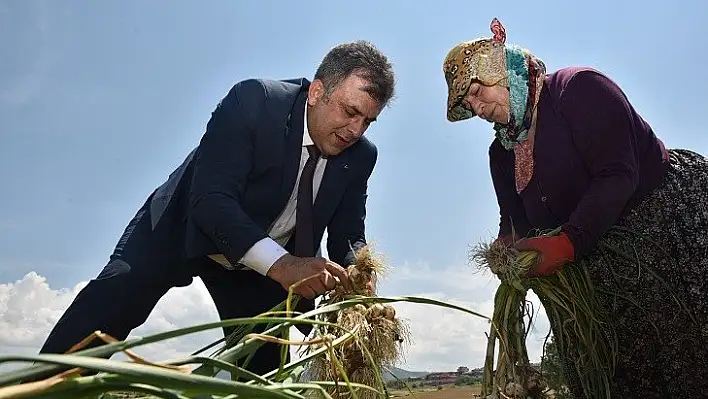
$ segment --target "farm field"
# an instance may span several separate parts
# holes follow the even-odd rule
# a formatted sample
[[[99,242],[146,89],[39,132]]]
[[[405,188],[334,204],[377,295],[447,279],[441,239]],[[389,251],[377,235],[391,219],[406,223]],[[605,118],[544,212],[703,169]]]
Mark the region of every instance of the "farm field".
[[[468,398],[476,398],[480,393],[480,385],[466,386],[458,386],[450,385],[448,386],[444,386],[442,390],[438,390],[434,388],[418,389],[411,389],[412,393],[406,390],[397,390],[391,392],[391,398],[427,399],[445,399]]]

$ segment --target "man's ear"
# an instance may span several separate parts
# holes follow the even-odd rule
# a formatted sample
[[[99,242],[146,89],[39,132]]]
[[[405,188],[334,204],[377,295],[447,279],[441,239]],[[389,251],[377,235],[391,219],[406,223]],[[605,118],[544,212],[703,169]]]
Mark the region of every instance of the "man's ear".
[[[325,92],[325,88],[322,81],[316,78],[310,85],[308,89],[308,95],[307,102],[308,100],[308,105],[313,106],[315,105],[323,99]]]

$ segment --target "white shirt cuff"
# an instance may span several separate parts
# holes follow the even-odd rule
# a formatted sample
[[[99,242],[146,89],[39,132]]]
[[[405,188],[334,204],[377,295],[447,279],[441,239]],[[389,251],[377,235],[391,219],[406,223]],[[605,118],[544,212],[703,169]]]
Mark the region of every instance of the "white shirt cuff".
[[[280,258],[288,252],[272,239],[268,237],[266,237],[256,243],[248,250],[240,261],[243,264],[261,274],[265,276],[274,263]]]

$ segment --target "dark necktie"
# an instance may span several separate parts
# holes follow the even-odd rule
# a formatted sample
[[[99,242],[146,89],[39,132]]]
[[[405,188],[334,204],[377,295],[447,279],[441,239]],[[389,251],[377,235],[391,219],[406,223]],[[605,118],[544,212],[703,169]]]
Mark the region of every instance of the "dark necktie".
[[[307,148],[309,153],[309,157],[304,166],[300,179],[298,190],[296,212],[295,239],[295,256],[308,257],[314,256],[314,247],[313,208],[313,178],[315,169],[320,153],[316,146],[310,144]]]

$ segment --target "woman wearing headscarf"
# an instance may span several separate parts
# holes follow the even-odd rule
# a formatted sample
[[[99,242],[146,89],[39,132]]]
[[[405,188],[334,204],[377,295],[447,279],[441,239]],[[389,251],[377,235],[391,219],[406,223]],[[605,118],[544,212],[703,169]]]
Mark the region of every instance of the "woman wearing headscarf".
[[[447,119],[452,122],[477,116],[493,124],[494,138],[489,150],[491,175],[500,211],[499,238],[521,250],[535,250],[541,255],[530,276],[548,276],[571,261],[587,268],[601,303],[609,313],[618,342],[617,362],[612,382],[613,398],[696,398],[708,396],[708,160],[690,150],[667,149],[613,80],[593,68],[573,67],[547,72],[543,62],[527,50],[507,43],[505,29],[496,18],[491,23],[492,37],[459,43],[449,51],[442,65],[448,89]],[[571,358],[564,358],[565,381],[576,397],[585,397]],[[534,231],[551,230],[561,227],[560,235],[524,238]],[[609,244],[615,251],[601,250],[600,240]],[[558,321],[550,319],[552,330],[556,335]],[[627,234],[610,234],[610,229],[614,227]]]

